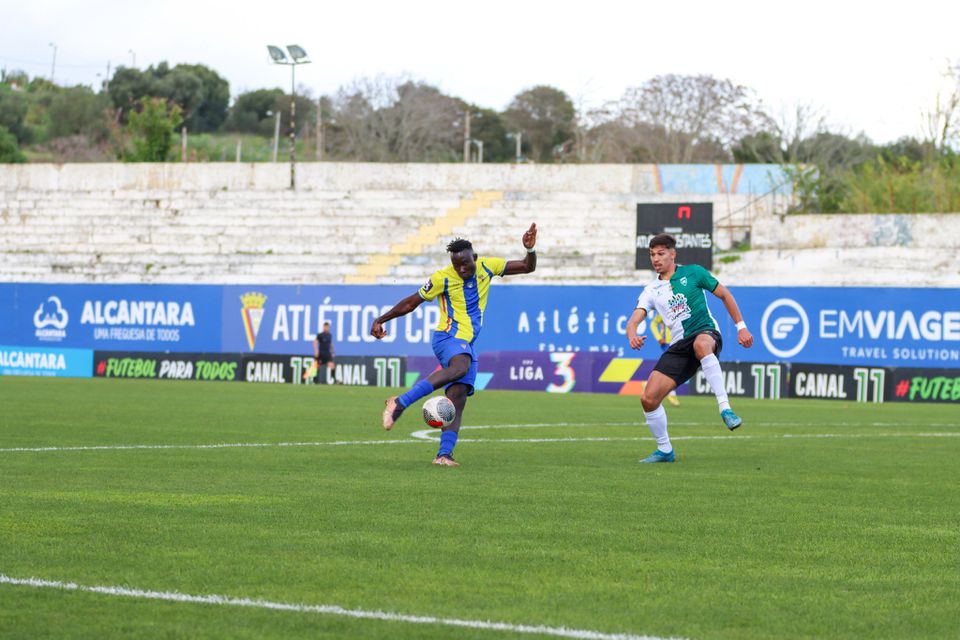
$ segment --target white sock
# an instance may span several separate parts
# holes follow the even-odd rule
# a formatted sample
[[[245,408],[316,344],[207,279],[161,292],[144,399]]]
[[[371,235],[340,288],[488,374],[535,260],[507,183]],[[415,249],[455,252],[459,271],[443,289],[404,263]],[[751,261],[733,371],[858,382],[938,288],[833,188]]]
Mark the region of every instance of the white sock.
[[[667,416],[662,405],[651,412],[644,412],[648,426],[658,445],[658,449],[664,453],[670,453],[673,449],[667,431]]]
[[[722,372],[719,361],[715,354],[710,354],[700,360],[703,374],[714,393],[718,402],[719,410],[723,411],[730,408],[727,394],[725,390]]]

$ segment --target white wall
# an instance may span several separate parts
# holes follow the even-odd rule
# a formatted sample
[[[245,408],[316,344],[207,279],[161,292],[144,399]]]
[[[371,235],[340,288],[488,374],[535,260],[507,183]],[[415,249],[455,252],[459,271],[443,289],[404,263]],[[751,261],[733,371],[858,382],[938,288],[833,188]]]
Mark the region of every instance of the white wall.
[[[472,236],[497,237],[505,254],[515,243],[514,233],[532,217],[542,225],[544,254],[535,281],[558,283],[591,280],[614,283],[637,282],[650,274],[633,270],[635,207],[638,202],[714,202],[717,247],[724,250],[750,230],[752,250],[715,263],[725,282],[748,284],[835,284],[960,286],[960,215],[776,215],[787,203],[784,197],[759,194],[673,194],[660,192],[654,165],[513,165],[318,163],[298,164],[298,189],[289,190],[289,164],[54,164],[0,165],[0,280],[86,282],[339,282],[372,256],[387,250],[404,229],[427,223],[475,191],[503,191],[504,199],[463,227]],[[420,280],[419,260],[413,269],[393,271],[391,281]],[[443,259],[442,248],[428,258]]]

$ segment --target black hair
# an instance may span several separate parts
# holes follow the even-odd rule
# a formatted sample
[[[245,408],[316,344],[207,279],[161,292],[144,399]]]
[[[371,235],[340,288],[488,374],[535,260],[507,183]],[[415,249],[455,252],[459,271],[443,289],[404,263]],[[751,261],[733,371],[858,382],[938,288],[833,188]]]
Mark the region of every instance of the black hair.
[[[663,246],[669,249],[676,249],[676,240],[672,235],[665,233],[661,233],[652,237],[649,243],[649,248],[652,249],[658,246]]]
[[[471,242],[465,239],[457,237],[447,245],[446,250],[450,253],[458,253],[465,250],[473,250]]]

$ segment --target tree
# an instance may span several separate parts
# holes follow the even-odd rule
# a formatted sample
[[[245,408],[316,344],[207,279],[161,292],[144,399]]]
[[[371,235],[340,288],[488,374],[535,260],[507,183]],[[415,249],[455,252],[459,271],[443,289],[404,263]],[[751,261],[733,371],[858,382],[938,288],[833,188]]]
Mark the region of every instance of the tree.
[[[770,119],[749,89],[725,79],[718,79],[708,75],[683,76],[670,74],[656,77],[635,88],[627,89],[620,103],[619,117],[627,127],[647,129],[640,137],[639,142],[656,162],[687,163],[701,161],[717,161],[730,157],[730,152],[736,143],[748,135],[770,129]]]
[[[538,162],[552,162],[555,158],[554,152],[574,140],[576,112],[573,103],[567,94],[560,90],[549,86],[540,85],[524,91],[515,96],[503,114],[503,118],[510,132],[521,132],[529,145],[531,158]]]
[[[196,132],[213,131],[220,127],[226,119],[229,100],[229,84],[218,74],[204,65],[178,65],[171,68],[167,62],[162,62],[143,71],[119,66],[110,83],[109,94],[114,106],[125,114],[130,112],[144,96],[161,97],[179,106],[188,129]]]
[[[388,162],[439,161],[454,161],[459,157],[462,143],[462,118],[464,107],[462,101],[445,95],[435,87],[407,78],[389,78],[381,77],[360,79],[339,90],[333,101],[332,123],[327,131],[332,155],[343,159]]]
[[[109,105],[109,98],[102,94],[97,94],[83,85],[58,90],[53,96],[48,110],[49,122],[47,133],[49,138],[54,139],[74,135],[83,135],[95,142],[105,141],[109,135],[106,118]]]
[[[144,96],[156,95],[152,74],[132,68],[119,66],[110,80],[108,92],[114,107],[122,112],[121,120],[126,123],[126,114],[135,109],[137,102]]]
[[[457,122],[464,105],[459,101],[443,94],[439,89],[421,82],[408,80],[396,87],[396,100],[390,105],[382,109],[377,120],[384,126],[383,133],[388,143],[390,153],[396,161],[407,162],[420,160],[430,162],[455,160],[458,156],[457,151],[461,138]]]
[[[24,70],[12,70],[0,69],[0,84],[5,84],[14,90],[26,88],[29,83],[29,76]]]
[[[784,155],[783,142],[777,134],[769,131],[762,131],[757,133],[749,134],[740,140],[734,147],[732,151],[735,162],[745,164],[784,163]]]
[[[925,139],[933,149],[942,154],[947,152],[952,144],[956,144],[960,139],[960,61],[955,64],[948,65],[946,70],[942,75],[943,85],[936,97],[934,107],[930,110],[923,113]]]
[[[21,90],[14,90],[6,85],[0,85],[0,125],[16,137],[18,145],[28,144],[32,138],[32,132],[26,121],[27,113],[30,106],[30,98]]]
[[[199,132],[217,131],[227,119],[230,96],[229,82],[207,66],[199,64],[190,65],[182,64],[173,68],[172,75],[176,78],[181,75],[186,76],[192,76],[199,81],[199,87],[192,95],[194,101],[188,114],[185,106],[178,102],[185,110],[185,125],[190,131]]]
[[[242,93],[236,99],[223,126],[226,131],[255,134],[265,136],[273,136],[274,124],[274,118],[273,114],[277,104],[283,98],[284,93],[280,88],[275,89],[263,89]]]
[[[895,141],[879,147],[878,151],[881,158],[888,163],[892,163],[901,159],[905,159],[914,163],[927,161],[936,154],[937,150],[933,142],[928,140],[924,141],[908,136],[904,136]]]
[[[134,111],[129,114],[127,130],[132,137],[134,151],[128,155],[126,159],[133,162],[163,162],[168,159],[173,143],[173,132],[182,122],[180,106],[169,105],[163,98],[144,98],[139,111]]]
[[[26,157],[20,152],[16,137],[5,127],[0,124],[0,163],[22,163],[26,162]]]
[[[509,162],[515,159],[515,142],[507,137],[508,131],[504,121],[500,114],[491,109],[486,109],[473,105],[469,105],[464,107],[471,112],[471,137],[483,142],[483,155],[484,162]]]

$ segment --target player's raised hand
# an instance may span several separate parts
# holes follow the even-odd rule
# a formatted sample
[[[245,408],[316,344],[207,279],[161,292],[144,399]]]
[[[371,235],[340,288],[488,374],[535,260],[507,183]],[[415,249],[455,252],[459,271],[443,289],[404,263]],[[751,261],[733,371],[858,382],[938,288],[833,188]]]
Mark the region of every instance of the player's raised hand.
[[[643,345],[645,341],[646,337],[645,335],[635,335],[629,339],[630,347],[635,350],[639,350]]]
[[[532,223],[527,231],[523,235],[522,240],[523,246],[527,249],[533,249],[536,243],[537,233],[536,223]]]
[[[374,337],[379,340],[386,336],[387,332],[383,325],[380,321],[375,320],[372,325],[370,333]]]
[[[753,343],[753,337],[751,333],[745,328],[738,330],[738,340],[739,344],[746,348],[750,348]]]

